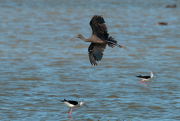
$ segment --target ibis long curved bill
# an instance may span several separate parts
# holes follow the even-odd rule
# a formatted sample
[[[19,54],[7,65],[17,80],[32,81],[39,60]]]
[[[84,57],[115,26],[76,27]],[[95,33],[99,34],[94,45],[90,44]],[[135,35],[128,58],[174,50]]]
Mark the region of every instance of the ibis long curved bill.
[[[73,37],[67,41],[67,43],[71,40],[75,38],[77,38],[77,36],[75,36]]]

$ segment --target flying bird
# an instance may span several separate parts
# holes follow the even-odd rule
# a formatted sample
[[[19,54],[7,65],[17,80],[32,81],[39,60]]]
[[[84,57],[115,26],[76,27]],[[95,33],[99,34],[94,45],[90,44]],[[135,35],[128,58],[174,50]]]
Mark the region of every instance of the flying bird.
[[[89,24],[90,24],[90,25],[92,29],[92,34],[90,38],[86,39],[80,34],[78,34],[74,37],[68,40],[67,42],[68,42],[74,38],[79,38],[86,42],[91,42],[91,43],[88,49],[90,63],[95,66],[97,66],[97,62],[95,61],[100,61],[102,59],[104,50],[105,50],[106,46],[107,45],[112,48],[116,46],[123,48],[127,48],[121,45],[117,44],[117,42],[111,35],[109,38],[109,36],[106,25],[104,24],[105,22],[102,16],[96,15],[94,15]]]
[[[138,82],[145,85],[145,89],[147,84],[148,88],[150,86],[146,83],[149,81],[150,81],[150,80],[153,76],[154,73],[157,77],[157,75],[152,71],[151,72],[151,76],[140,76],[142,75],[135,76],[142,79],[142,80]],[[141,82],[143,81],[147,82],[145,83]]]
[[[64,103],[69,107],[70,107],[69,112],[68,110],[67,116],[72,117],[70,115],[73,109],[73,108],[82,106],[83,105],[84,105],[89,108],[87,105],[86,106],[84,102],[80,102],[80,103],[76,101],[74,101],[63,99],[65,100],[60,101]]]

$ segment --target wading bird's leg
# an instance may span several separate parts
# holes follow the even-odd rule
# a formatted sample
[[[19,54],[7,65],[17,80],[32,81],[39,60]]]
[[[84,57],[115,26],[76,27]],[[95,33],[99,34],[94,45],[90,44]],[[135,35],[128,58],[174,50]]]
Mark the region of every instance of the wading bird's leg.
[[[149,88],[149,85],[147,83],[146,81],[146,83]]]
[[[138,82],[142,84],[142,79],[141,81]]]
[[[145,89],[147,84],[148,88],[150,86],[146,83],[148,82],[144,83],[141,81],[143,80],[140,81],[138,82],[145,85]]]
[[[71,109],[72,108],[70,108],[67,114],[69,117],[69,113]]]
[[[72,108],[69,114],[69,117],[72,117],[70,115],[73,109],[74,108]]]

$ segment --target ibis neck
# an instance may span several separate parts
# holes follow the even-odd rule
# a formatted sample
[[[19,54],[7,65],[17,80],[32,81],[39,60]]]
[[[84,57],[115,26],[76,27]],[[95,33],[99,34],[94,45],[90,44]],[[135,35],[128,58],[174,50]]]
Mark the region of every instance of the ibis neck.
[[[89,42],[88,39],[86,39],[82,36],[79,38],[86,42]]]

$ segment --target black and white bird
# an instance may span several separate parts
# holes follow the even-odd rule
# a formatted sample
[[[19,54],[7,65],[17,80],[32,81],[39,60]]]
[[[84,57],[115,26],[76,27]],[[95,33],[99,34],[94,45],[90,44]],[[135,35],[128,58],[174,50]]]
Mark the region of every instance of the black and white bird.
[[[146,83],[149,81],[150,81],[150,80],[153,76],[154,73],[157,77],[157,75],[152,71],[151,72],[151,76],[147,76],[137,75],[136,77],[143,79],[142,80],[138,82],[145,85],[145,89],[147,84],[148,88],[150,86]],[[143,81],[147,82],[145,83],[141,82]]]
[[[69,112],[68,110],[67,116],[72,117],[70,115],[73,109],[73,108],[83,106],[81,105],[85,105],[88,109],[89,107],[87,105],[86,106],[84,102],[80,102],[68,100],[64,99],[65,100],[60,101],[64,103],[69,107],[70,107]]]

